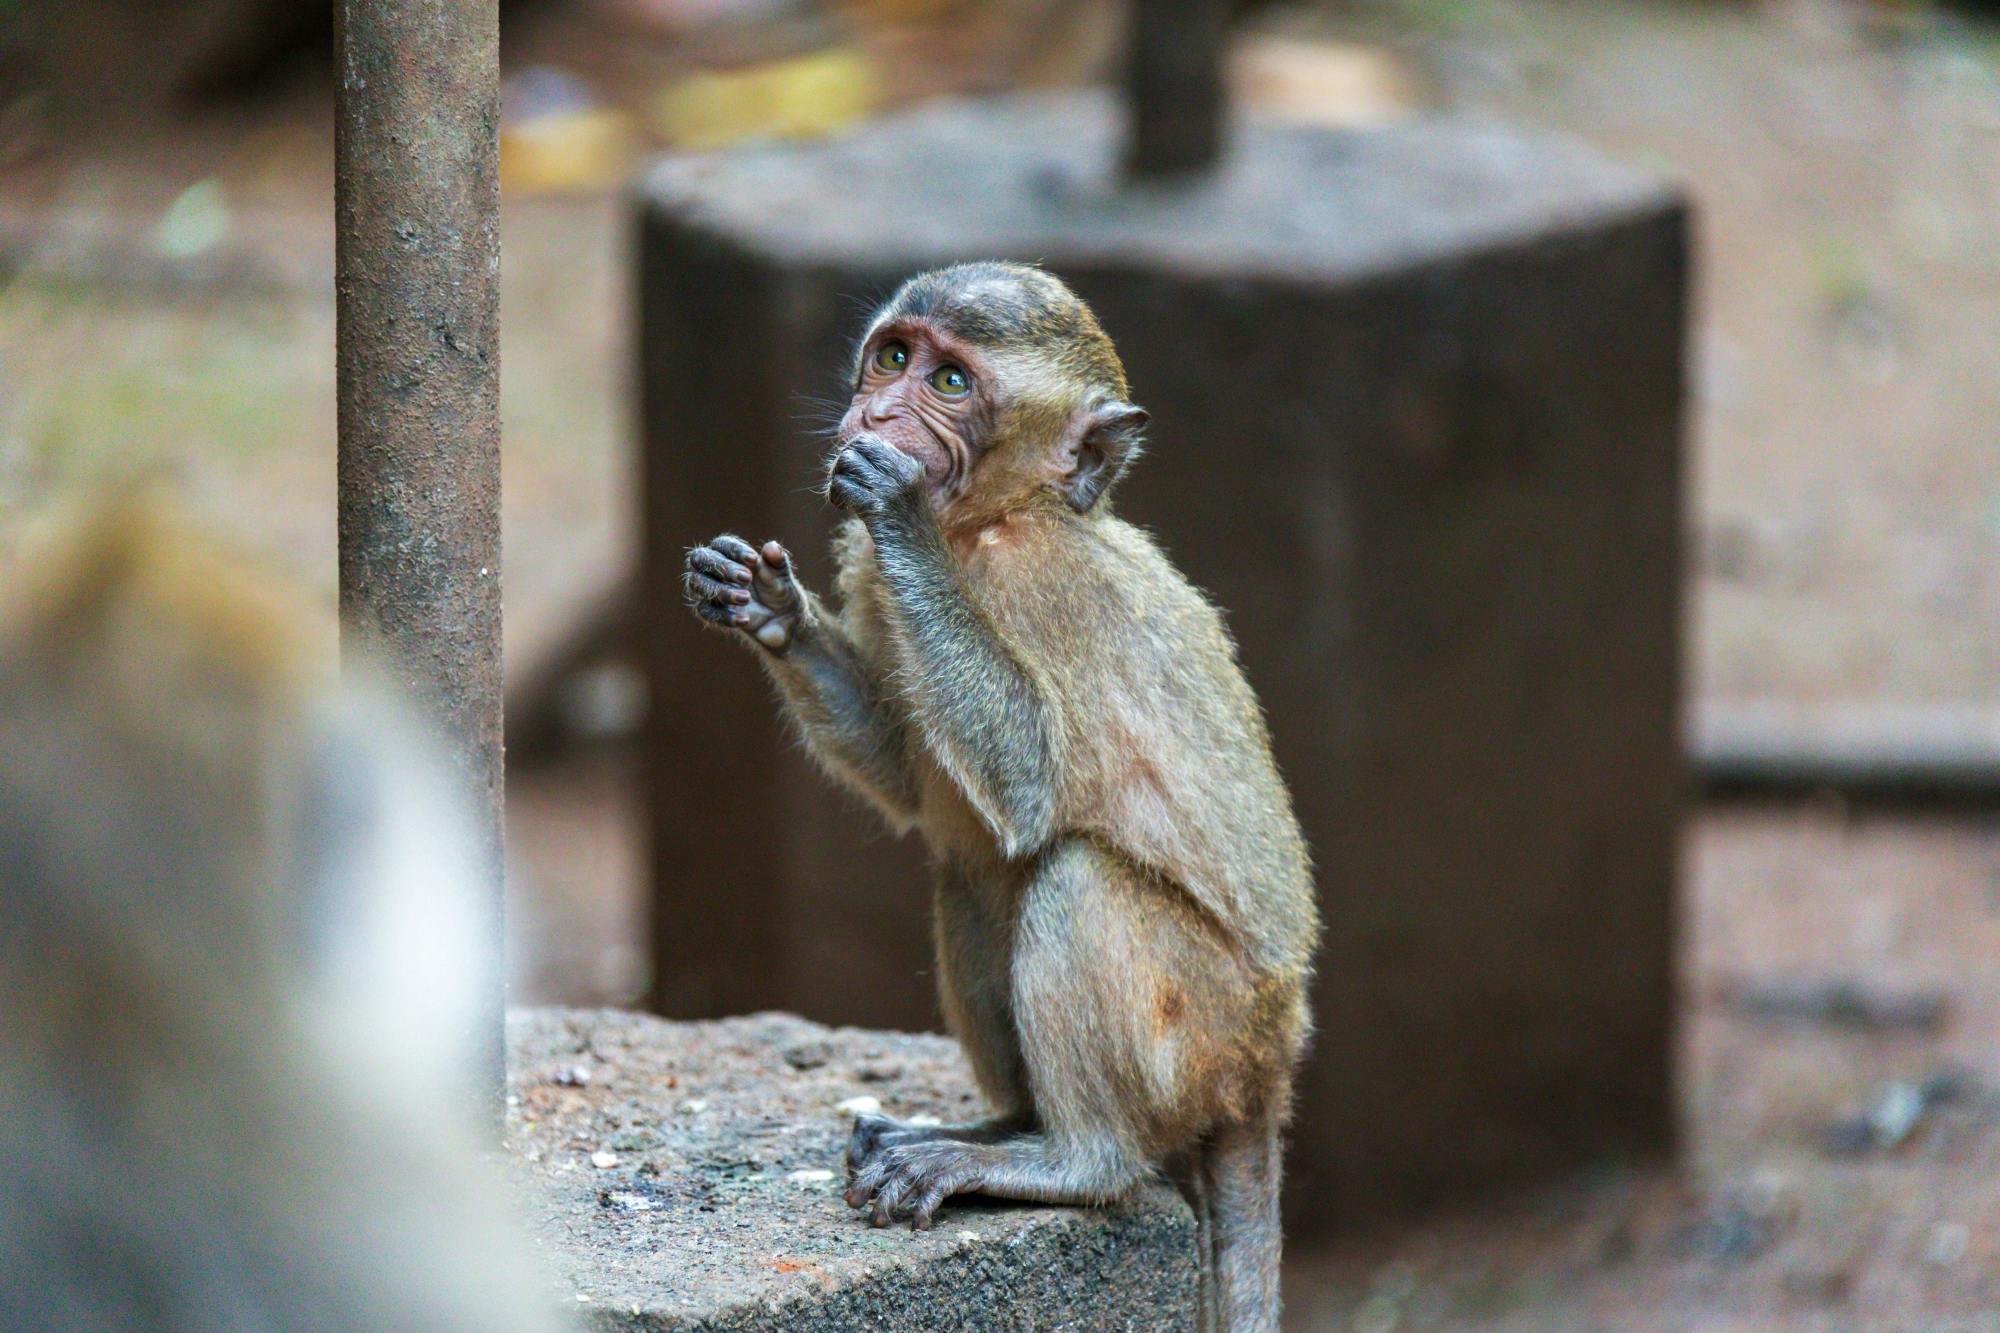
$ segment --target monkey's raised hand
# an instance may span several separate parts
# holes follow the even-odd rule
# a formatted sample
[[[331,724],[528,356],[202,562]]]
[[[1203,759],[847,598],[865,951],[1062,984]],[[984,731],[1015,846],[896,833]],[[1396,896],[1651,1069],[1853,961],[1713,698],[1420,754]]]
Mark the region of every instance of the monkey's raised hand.
[[[916,495],[925,475],[923,465],[876,435],[860,434],[837,452],[829,473],[828,498],[833,505],[865,519],[884,512],[900,500]]]
[[[690,607],[703,621],[742,632],[773,653],[783,653],[789,648],[800,622],[804,602],[794,577],[789,553],[776,541],[767,542],[760,552],[738,537],[726,533],[688,552],[684,586]]]

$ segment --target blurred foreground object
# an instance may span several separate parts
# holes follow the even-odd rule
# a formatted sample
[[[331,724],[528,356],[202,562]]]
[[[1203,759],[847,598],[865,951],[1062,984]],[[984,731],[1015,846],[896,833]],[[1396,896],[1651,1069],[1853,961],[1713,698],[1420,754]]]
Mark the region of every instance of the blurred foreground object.
[[[658,1008],[688,1018],[785,1007],[825,1021],[902,1028],[936,1024],[920,849],[888,842],[825,785],[771,714],[763,682],[717,669],[691,618],[672,615],[686,545],[717,529],[784,539],[817,580],[832,516],[817,492],[824,440],[799,410],[802,395],[835,393],[855,307],[917,270],[971,257],[1042,261],[1089,301],[1122,351],[1153,443],[1119,501],[1227,611],[1316,859],[1325,926],[1315,1051],[1303,1076],[1288,1173],[1296,1222],[1368,1219],[1609,1156],[1659,1154],[1672,1144],[1675,845],[1684,783],[1677,722],[1686,214],[1672,189],[1574,146],[1489,125],[1428,119],[1352,134],[1254,122],[1236,129],[1212,172],[1134,185],[1123,177],[1125,116],[1108,97],[932,104],[821,144],[764,146],[657,168],[641,189],[641,367],[646,428],[644,589]],[[718,366],[715,347],[752,349]]]
[[[552,1305],[468,1144],[488,969],[481,935],[477,846],[440,773],[396,707],[319,669],[332,634],[298,611],[300,598],[251,576],[156,499],[113,505],[39,563],[44,575],[9,608],[0,642],[0,1010],[0,1325],[9,1328],[543,1328]]]

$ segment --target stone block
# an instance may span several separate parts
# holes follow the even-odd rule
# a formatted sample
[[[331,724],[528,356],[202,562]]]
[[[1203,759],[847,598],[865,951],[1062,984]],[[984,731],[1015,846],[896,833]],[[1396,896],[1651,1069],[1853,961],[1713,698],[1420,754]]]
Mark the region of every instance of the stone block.
[[[560,1295],[594,1328],[713,1333],[837,1333],[844,1330],[967,1329],[1150,1332],[1190,1330],[1197,1282],[1193,1218],[1170,1186],[1150,1183],[1125,1204],[1099,1209],[1033,1207],[985,1200],[948,1202],[930,1231],[873,1227],[840,1200],[851,1098],[874,1097],[892,1114],[967,1117],[977,1104],[957,1048],[947,1038],[826,1028],[788,1015],[764,1014],[712,1023],[679,1024],[616,1011],[533,1010],[510,1016],[507,1150],[539,1242],[565,1289]]]

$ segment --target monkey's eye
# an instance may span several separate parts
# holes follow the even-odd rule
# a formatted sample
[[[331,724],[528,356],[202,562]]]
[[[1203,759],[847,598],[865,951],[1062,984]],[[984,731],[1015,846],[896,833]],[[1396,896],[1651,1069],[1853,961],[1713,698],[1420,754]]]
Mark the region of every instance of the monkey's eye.
[[[888,341],[880,347],[874,357],[874,364],[878,369],[891,374],[899,373],[908,365],[909,353],[907,346],[898,341]]]
[[[930,383],[939,392],[948,397],[959,397],[969,392],[970,386],[969,378],[962,369],[954,365],[946,364],[934,371],[930,377]]]

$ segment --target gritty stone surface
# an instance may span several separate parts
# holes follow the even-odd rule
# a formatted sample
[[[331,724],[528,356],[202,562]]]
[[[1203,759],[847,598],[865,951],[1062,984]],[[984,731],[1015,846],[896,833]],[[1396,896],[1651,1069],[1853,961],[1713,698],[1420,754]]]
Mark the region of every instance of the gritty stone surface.
[[[1674,205],[1663,182],[1571,142],[1469,117],[1426,119],[1379,132],[1333,135],[1308,127],[1246,120],[1215,170],[1176,184],[1126,189],[1119,169],[1124,117],[1105,96],[946,101],[805,147],[777,142],[725,155],[668,158],[651,171],[640,191],[651,206],[762,252],[859,272],[888,267],[885,278],[974,256],[1060,253],[1065,267],[1111,263],[1244,281],[1351,283],[1485,250],[1567,236],[1619,216],[1648,214]]]
[[[828,1028],[780,1013],[685,1025],[620,1011],[546,1009],[515,1012],[508,1023],[510,1082],[505,1144],[527,1194],[537,1240],[590,1326],[609,1329],[736,1330],[960,1329],[1169,1330],[1189,1328],[1196,1281],[1193,1220],[1169,1186],[1150,1182],[1129,1203],[1105,1209],[1049,1208],[982,1200],[949,1202],[930,1232],[872,1227],[842,1203],[844,1146],[857,1099],[873,1099],[892,1115],[972,1120],[983,1110],[955,1044],[947,1038]]]

